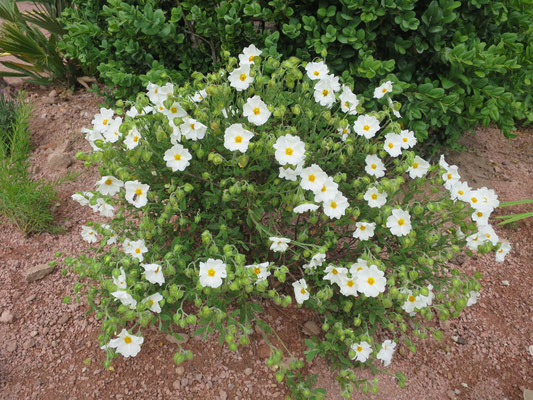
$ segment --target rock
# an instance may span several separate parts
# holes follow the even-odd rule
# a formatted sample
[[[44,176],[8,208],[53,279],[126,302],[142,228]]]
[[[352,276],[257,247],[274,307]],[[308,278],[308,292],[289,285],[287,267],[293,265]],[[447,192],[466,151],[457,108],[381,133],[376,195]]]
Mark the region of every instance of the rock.
[[[178,376],[182,376],[184,373],[184,368],[183,366],[179,366],[176,368],[176,372]]]
[[[533,345],[530,345],[528,348],[529,353],[532,357],[533,355]]]
[[[454,342],[458,342],[459,338],[459,336],[457,336],[453,335],[452,337],[451,335],[451,338]]]
[[[508,286],[510,285],[509,281],[505,280],[501,281],[501,284],[504,286]]]
[[[70,319],[70,315],[65,313],[66,314],[63,314],[60,318],[59,317],[58,324],[65,324]]]
[[[39,165],[31,165],[30,169],[30,173],[33,175],[35,175],[39,173],[40,173],[41,169]]]
[[[179,379],[177,380],[175,380],[173,384],[173,388],[176,390],[179,390],[181,387],[181,383]]]
[[[466,339],[464,337],[460,336],[459,336],[456,342],[461,345],[466,345],[468,343]]]
[[[27,350],[32,347],[35,346],[35,342],[31,339],[27,339],[23,344],[24,351],[25,350]]]
[[[34,337],[38,335],[38,332],[34,330],[35,331],[31,331],[30,334],[31,337]]]
[[[246,376],[250,376],[253,372],[252,368],[248,368],[250,367],[246,368],[244,371],[244,373]]]
[[[12,323],[14,319],[14,315],[8,310],[4,310],[1,315],[0,318],[0,323],[4,323],[8,324]]]
[[[17,347],[17,343],[14,341],[10,342],[9,342],[5,345],[5,349],[10,353],[14,353],[15,352]]]
[[[68,152],[72,150],[72,142],[68,137],[66,140],[57,147],[55,151],[61,153],[63,153]]]
[[[49,92],[48,97],[51,97],[52,98],[57,96],[57,94],[56,90],[53,90]]]
[[[307,321],[304,325],[302,331],[306,334],[310,336],[316,336],[320,335],[321,331],[320,327],[313,321]]]
[[[452,400],[456,399],[456,396],[454,390],[449,390],[445,393],[447,393],[448,398]]]
[[[225,391],[221,390],[219,393],[219,399],[222,400],[227,400],[227,393]]]
[[[257,356],[260,358],[266,358],[270,357],[270,347],[265,343],[259,346],[257,350]]]
[[[53,266],[49,266],[48,264],[42,264],[36,266],[30,267],[26,269],[25,269],[23,273],[27,281],[31,283],[39,280],[43,278],[52,272],[53,272],[54,268]]]
[[[525,389],[523,391],[523,396],[524,400],[533,400],[533,390]]]
[[[70,156],[66,154],[54,151],[47,158],[49,166],[52,170],[62,170],[67,168],[72,164],[72,160]]]
[[[168,334],[165,337],[168,342],[174,344],[184,344],[188,342],[189,340],[189,335],[188,335],[184,333],[176,333],[183,338],[180,340],[172,335]]]

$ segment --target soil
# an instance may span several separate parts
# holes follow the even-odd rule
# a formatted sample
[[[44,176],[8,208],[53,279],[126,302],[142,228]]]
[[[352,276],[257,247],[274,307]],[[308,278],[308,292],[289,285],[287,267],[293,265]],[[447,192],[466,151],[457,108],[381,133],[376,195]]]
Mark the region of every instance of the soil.
[[[33,149],[30,160],[34,177],[51,180],[78,171],[78,177],[59,186],[60,202],[55,213],[57,222],[66,229],[60,236],[45,233],[27,237],[7,223],[0,226],[0,315],[12,313],[13,321],[0,324],[0,399],[11,399],[282,399],[289,394],[287,388],[275,380],[274,374],[264,363],[268,348],[259,334],[252,335],[252,344],[233,353],[219,345],[216,337],[210,335],[205,342],[193,336],[191,331],[182,331],[191,337],[184,346],[195,354],[194,359],[177,367],[171,358],[178,347],[157,330],[147,330],[142,350],[136,358],[113,360],[113,371],[103,368],[104,352],[99,349],[97,338],[100,328],[93,315],[87,316],[85,304],[62,304],[61,299],[66,295],[72,296],[76,277],[69,273],[62,275],[59,265],[49,276],[29,284],[22,273],[28,267],[49,263],[57,251],[70,255],[83,253],[87,248],[79,233],[82,225],[94,217],[70,198],[73,193],[91,188],[96,180],[97,173],[72,157],[78,150],[90,150],[80,128],[89,126],[100,100],[83,90],[73,94],[61,87],[41,88],[25,86],[35,110],[31,123]],[[533,353],[527,348],[533,345],[533,278],[531,272],[533,261],[533,218],[510,226],[496,228],[498,234],[512,242],[513,249],[503,264],[495,263],[493,255],[475,257],[457,266],[468,271],[478,270],[483,273],[481,297],[477,304],[467,309],[459,319],[440,324],[445,336],[441,344],[432,339],[416,341],[418,352],[412,355],[404,348],[396,351],[389,372],[403,371],[408,379],[406,388],[400,389],[388,374],[379,373],[380,393],[375,395],[354,394],[353,399],[395,399],[399,400],[446,399],[521,399],[524,388],[533,389]],[[497,129],[485,128],[463,138],[467,152],[449,154],[447,160],[460,166],[460,174],[475,187],[486,186],[495,189],[503,201],[533,198],[533,130],[522,129],[516,139],[508,140]],[[299,357],[303,357],[304,341],[303,324],[312,317],[310,313],[298,308],[282,309],[267,304],[264,318],[273,325],[290,349]],[[340,399],[335,377],[324,360],[316,359],[309,370],[319,375],[318,385],[327,389],[329,399]],[[52,170],[46,158],[55,150],[66,146],[66,152],[73,160],[68,169]],[[497,210],[497,214],[526,211],[528,206]],[[361,376],[370,376],[369,372],[361,371]]]

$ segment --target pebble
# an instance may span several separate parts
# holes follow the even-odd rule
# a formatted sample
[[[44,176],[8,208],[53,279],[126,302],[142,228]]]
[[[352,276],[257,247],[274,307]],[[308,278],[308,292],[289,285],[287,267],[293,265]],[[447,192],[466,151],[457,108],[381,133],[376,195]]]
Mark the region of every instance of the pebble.
[[[222,400],[227,400],[227,393],[225,391],[221,390],[219,393],[219,399]]]
[[[502,283],[501,284],[504,286],[509,286],[510,284],[508,280],[504,280],[500,282]]]
[[[302,331],[306,334],[310,336],[316,336],[320,335],[321,331],[320,327],[313,321],[306,321],[304,325]]]
[[[449,399],[454,400],[456,397],[454,390],[449,390],[446,392]]]
[[[10,342],[8,342],[5,346],[6,350],[10,353],[11,353],[15,352],[17,347],[17,343],[14,341]]]
[[[49,168],[56,171],[61,170],[67,169],[72,163],[72,161],[71,157],[67,154],[59,152],[54,151],[49,155],[47,159]]]
[[[70,315],[65,313],[66,314],[63,314],[60,318],[59,317],[58,324],[65,324],[70,319]]]
[[[533,400],[533,391],[528,389],[524,389],[523,392],[523,396],[524,400]]]
[[[179,390],[181,387],[181,383],[179,379],[173,382],[173,387],[175,390]]]
[[[47,264],[42,264],[34,266],[25,269],[23,273],[27,282],[31,283],[42,279],[53,271],[54,267]]]
[[[258,346],[257,352],[257,356],[260,358],[268,358],[270,355],[270,347],[265,343]]]
[[[530,345],[528,348],[529,353],[532,357],[533,355],[533,345]]]
[[[247,376],[250,376],[253,372],[252,368],[247,368],[244,370],[244,374]]]
[[[14,315],[8,310],[4,310],[1,315],[0,318],[0,323],[4,323],[8,324],[12,323],[14,319]]]
[[[176,369],[176,372],[178,376],[182,376],[184,373],[184,367],[180,366],[179,365]]]

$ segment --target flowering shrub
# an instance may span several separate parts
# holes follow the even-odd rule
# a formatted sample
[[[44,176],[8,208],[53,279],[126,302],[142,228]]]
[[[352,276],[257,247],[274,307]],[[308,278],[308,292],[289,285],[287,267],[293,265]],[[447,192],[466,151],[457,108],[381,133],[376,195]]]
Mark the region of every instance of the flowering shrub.
[[[94,246],[91,255],[65,261],[82,279],[74,286],[77,293],[86,295],[91,308],[102,321],[101,345],[107,352],[107,365],[118,354],[134,357],[141,348],[143,327],[155,324],[175,336],[186,326],[197,325],[197,336],[217,331],[232,351],[249,343],[256,324],[273,350],[266,364],[277,369],[276,378],[286,380],[297,398],[323,398],[323,391],[311,388],[312,380],[303,379],[296,370],[305,364],[298,360],[285,367],[281,362],[284,353],[270,343],[271,328],[261,319],[263,297],[287,308],[293,301],[316,311],[321,319],[323,336],[307,340],[307,362],[321,354],[340,369],[339,380],[344,395],[349,396],[355,386],[363,391],[378,390],[375,383],[358,379],[352,368],[358,364],[389,366],[399,342],[414,350],[410,337],[431,334],[438,340],[443,334],[425,320],[455,316],[479,298],[480,282],[446,263],[460,251],[485,253],[494,250],[502,262],[510,246],[501,243],[487,220],[499,201],[490,188],[473,189],[460,180],[457,168],[442,159],[434,166],[414,154],[415,136],[398,122],[400,105],[392,99],[392,82],[385,82],[374,90],[374,99],[365,99],[339,81],[322,61],[303,64],[295,57],[281,63],[268,57],[263,60],[254,45],[244,49],[238,60],[230,57],[227,69],[207,75],[193,74],[191,83],[182,87],[150,84],[126,113],[102,108],[85,134],[94,151],[77,157],[100,167],[95,190],[73,195],[77,201],[112,219],[107,225],[94,223],[82,228],[82,237]],[[193,357],[189,351],[181,350],[174,355],[177,363]],[[380,107],[374,111],[363,107],[369,100]],[[404,375],[397,374],[399,384],[404,384]],[[412,330],[405,322],[413,319]]]

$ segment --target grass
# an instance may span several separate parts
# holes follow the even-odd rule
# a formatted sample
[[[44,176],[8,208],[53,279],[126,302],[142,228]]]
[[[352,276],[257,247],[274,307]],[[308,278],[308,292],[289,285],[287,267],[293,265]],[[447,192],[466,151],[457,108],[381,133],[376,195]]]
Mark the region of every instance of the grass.
[[[57,191],[51,183],[33,179],[28,171],[29,167],[28,157],[30,149],[30,141],[29,120],[32,110],[31,105],[25,102],[25,96],[20,94],[13,108],[7,107],[0,107],[0,121],[12,119],[11,126],[5,125],[0,129],[0,214],[20,229],[27,235],[34,233],[47,232],[57,233],[62,229],[54,223],[52,209],[59,200]]]

